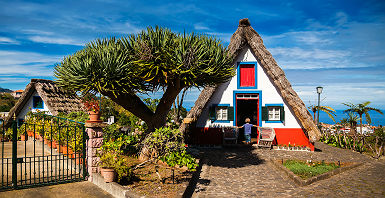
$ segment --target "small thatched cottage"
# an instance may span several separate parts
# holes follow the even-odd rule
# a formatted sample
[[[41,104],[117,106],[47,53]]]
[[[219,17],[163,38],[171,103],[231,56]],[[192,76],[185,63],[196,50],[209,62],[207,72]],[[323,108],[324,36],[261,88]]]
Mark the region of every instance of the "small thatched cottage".
[[[312,117],[303,102],[292,88],[283,71],[278,65],[270,53],[266,48],[260,35],[251,27],[248,19],[240,20],[238,28],[232,36],[228,47],[231,54],[234,58],[234,66],[236,69],[236,74],[231,80],[216,87],[206,87],[201,93],[192,109],[188,114],[186,120],[194,121],[189,125],[184,123],[181,127],[181,130],[189,129],[190,143],[195,144],[222,144],[222,132],[219,127],[228,126],[242,126],[245,122],[245,118],[250,118],[252,123],[259,126],[275,128],[276,138],[273,144],[298,145],[307,146],[314,150],[313,142],[319,139],[320,132],[314,123]],[[256,129],[251,135],[256,137]],[[244,131],[240,131],[241,136]]]
[[[15,115],[18,121],[18,122],[22,122],[29,111],[35,112],[39,111],[43,111],[51,115],[56,115],[60,112],[68,113],[76,111],[82,111],[84,107],[80,100],[75,93],[68,92],[60,88],[56,85],[54,81],[42,79],[31,79],[31,81],[26,87],[23,93],[15,105],[10,111],[7,118],[5,120],[6,123]]]

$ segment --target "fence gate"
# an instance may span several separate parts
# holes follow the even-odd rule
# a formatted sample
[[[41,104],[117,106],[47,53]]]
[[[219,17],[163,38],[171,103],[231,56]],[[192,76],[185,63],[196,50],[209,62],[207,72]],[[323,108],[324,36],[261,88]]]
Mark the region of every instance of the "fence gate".
[[[0,191],[10,189],[15,189],[71,182],[84,180],[87,175],[86,158],[86,141],[85,128],[83,123],[78,122],[58,117],[40,114],[34,114],[32,118],[28,119],[24,124],[18,124],[14,119],[8,128],[0,118],[0,133],[1,141],[0,148],[1,154],[0,164],[1,182]]]

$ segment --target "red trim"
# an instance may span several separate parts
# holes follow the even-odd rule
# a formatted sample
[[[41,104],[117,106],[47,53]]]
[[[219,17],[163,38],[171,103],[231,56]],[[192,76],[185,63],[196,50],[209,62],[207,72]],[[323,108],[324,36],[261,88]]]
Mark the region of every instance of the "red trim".
[[[236,104],[235,109],[235,126],[237,126],[238,120],[238,107],[237,109],[238,104],[238,100],[257,100],[257,119],[258,121],[256,125],[259,126],[259,115],[260,117],[259,112],[260,112],[259,109],[259,102],[260,102],[259,98],[259,94],[249,93],[251,94],[245,93],[239,93],[235,95]],[[254,98],[249,98],[251,99],[245,98],[237,98],[237,95],[245,95],[243,94],[252,95],[258,95],[258,99]],[[251,117],[250,119],[252,119]]]
[[[301,145],[310,147],[313,152],[314,150],[314,145],[310,143],[309,139],[306,136],[304,132],[301,128],[274,128],[276,135],[275,145],[279,145],[281,144],[288,145],[290,142],[290,145]]]
[[[300,145],[309,147],[314,152],[314,146],[309,140],[306,136],[301,128],[275,128],[276,137],[272,145],[281,145],[279,144],[288,145],[289,143],[292,145]],[[197,127],[192,130],[190,134],[190,140],[189,144],[210,145],[221,145],[222,143],[223,136],[222,132],[220,128]]]

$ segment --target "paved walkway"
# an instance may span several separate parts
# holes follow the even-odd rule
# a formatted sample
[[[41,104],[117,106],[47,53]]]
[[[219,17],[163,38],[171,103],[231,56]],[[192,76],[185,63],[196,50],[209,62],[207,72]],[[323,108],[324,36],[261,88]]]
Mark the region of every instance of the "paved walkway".
[[[109,194],[105,191],[101,189],[97,186],[87,181],[79,182],[63,184],[48,186],[41,187],[10,191],[0,192],[0,197],[3,198],[113,198],[113,196]]]
[[[315,147],[319,150],[315,152],[285,151],[280,151],[249,148],[240,148],[208,150],[204,150],[204,163],[196,189],[192,197],[300,197],[385,197],[385,160],[374,160],[367,156],[347,150],[337,148],[326,145],[322,143],[316,143]],[[269,159],[301,159],[306,160],[311,159],[317,161],[364,162],[364,165],[352,169],[324,180],[302,187],[297,186],[286,176],[275,168],[269,161]]]

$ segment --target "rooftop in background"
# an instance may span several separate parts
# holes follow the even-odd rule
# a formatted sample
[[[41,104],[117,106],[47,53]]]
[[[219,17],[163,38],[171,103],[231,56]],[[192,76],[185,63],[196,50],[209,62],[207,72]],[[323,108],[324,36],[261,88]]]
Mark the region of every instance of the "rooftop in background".
[[[17,91],[13,91],[11,94],[15,99],[19,99],[21,96],[23,92],[23,90],[15,90]]]

